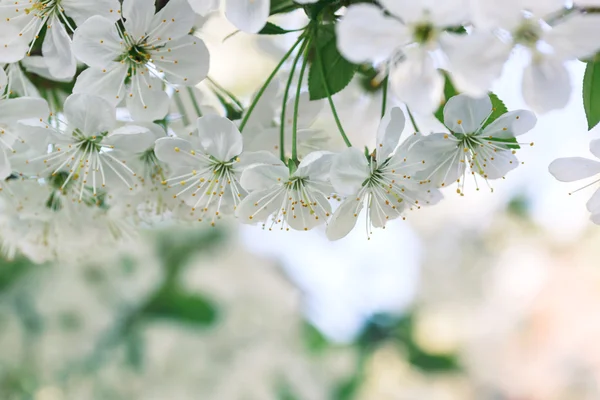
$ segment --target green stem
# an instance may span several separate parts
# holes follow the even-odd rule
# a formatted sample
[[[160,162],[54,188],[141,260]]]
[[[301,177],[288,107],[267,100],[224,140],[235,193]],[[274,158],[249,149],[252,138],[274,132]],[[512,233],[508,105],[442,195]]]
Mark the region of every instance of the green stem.
[[[282,107],[280,119],[280,158],[285,164],[285,133],[286,107],[289,96],[289,93],[293,79],[296,68],[299,60],[303,52],[306,47],[307,41],[303,42],[301,47],[293,62],[288,80],[285,89],[282,102]]]
[[[317,44],[315,47],[316,58],[321,77],[324,83],[324,87],[332,112],[334,118],[338,129],[347,147],[353,147],[347,136],[343,128],[335,107],[335,105],[332,98],[331,93],[325,74],[322,58]]]
[[[304,57],[301,68],[297,87],[294,107],[294,111],[292,133],[292,159],[297,165],[298,161],[297,152],[297,126],[299,109],[299,105],[301,90],[302,83],[305,71],[308,63],[308,58],[306,53]],[[307,53],[310,47],[310,39],[307,39],[304,45],[304,49]],[[302,54],[302,52],[299,53]]]
[[[387,106],[388,86],[388,77],[386,77],[383,81],[382,83],[383,87],[383,91],[382,106],[381,117],[382,119],[385,115]]]
[[[182,119],[183,122],[186,127],[190,124],[190,122],[186,114],[184,106],[178,93],[177,93],[173,95],[173,98],[176,106],[178,110],[181,115]]]
[[[420,133],[420,131],[413,116],[413,115],[407,105],[407,112],[411,121],[411,123],[415,131]]]
[[[289,57],[293,52],[298,45],[304,40],[303,35],[301,35],[296,42],[292,47],[284,56],[272,72],[255,97],[250,106],[240,125],[240,132],[242,132],[258,102],[273,79],[284,63]]]
[[[187,87],[188,94],[190,95],[191,100],[193,107],[196,112],[198,117],[202,117],[203,113],[202,113],[199,105],[195,97],[193,89],[191,87]]]
[[[236,96],[219,84],[216,81],[209,77],[207,77],[207,79],[214,87],[216,89],[220,91],[232,100],[240,109],[241,110],[243,110],[243,106],[240,100],[236,98]]]

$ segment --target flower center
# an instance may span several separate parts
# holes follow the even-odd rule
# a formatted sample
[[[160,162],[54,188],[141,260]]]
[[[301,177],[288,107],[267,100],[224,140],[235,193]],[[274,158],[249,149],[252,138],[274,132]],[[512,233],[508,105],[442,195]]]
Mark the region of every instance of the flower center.
[[[139,44],[135,44],[130,47],[127,53],[125,53],[124,58],[128,60],[132,63],[138,65],[143,65],[149,62],[151,55],[146,46]]]
[[[530,47],[535,47],[538,42],[541,38],[541,34],[542,34],[540,26],[534,22],[530,20],[526,20],[523,24],[521,24],[513,34],[514,41],[525,46]]]
[[[30,8],[25,9],[26,14],[29,14],[33,12],[36,16],[40,17],[44,17],[51,13],[55,8],[60,6],[60,0],[39,0],[33,4]]]
[[[434,26],[429,22],[419,24],[414,27],[413,36],[415,41],[420,44],[426,44],[432,41],[436,36],[436,30]]]

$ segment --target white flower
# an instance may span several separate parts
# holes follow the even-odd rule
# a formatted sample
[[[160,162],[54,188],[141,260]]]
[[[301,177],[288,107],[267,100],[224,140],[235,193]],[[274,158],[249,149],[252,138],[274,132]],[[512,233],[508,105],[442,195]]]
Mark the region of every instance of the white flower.
[[[411,136],[398,147],[405,122],[404,113],[398,108],[393,108],[385,116],[380,125],[377,136],[377,145],[374,156],[367,157],[363,152],[355,148],[349,148],[337,156],[333,161],[330,178],[332,184],[338,193],[347,197],[335,212],[327,229],[327,237],[331,240],[341,239],[352,230],[363,207],[367,205],[367,229],[385,227],[386,221],[400,217],[406,209],[420,208],[421,205],[432,204],[439,200],[439,192],[435,189],[431,189],[411,177],[414,173],[425,167],[424,161],[411,155],[411,150],[421,139],[421,135],[417,133]]]
[[[339,50],[345,58],[356,63],[372,62],[376,63],[385,62],[389,63],[391,84],[397,96],[417,112],[425,114],[435,111],[439,105],[443,94],[444,78],[438,68],[435,57],[440,50],[444,50],[443,39],[450,34],[442,35],[444,28],[461,25],[467,18],[464,0],[428,1],[396,0],[384,0],[380,2],[384,10],[377,6],[368,4],[351,5],[346,14],[336,26]],[[458,40],[463,39],[461,34]]]
[[[174,197],[182,199],[190,206],[194,215],[198,214],[198,221],[209,217],[212,224],[223,215],[232,214],[246,193],[239,183],[240,175],[245,167],[258,163],[272,163],[275,158],[267,152],[247,153],[243,154],[243,138],[237,127],[226,118],[214,115],[206,115],[197,120],[198,132],[190,132],[186,138],[169,137],[157,139],[154,151],[158,159],[168,164],[174,171],[173,176],[163,182],[171,188],[177,188]]]
[[[282,229],[308,230],[326,222],[331,212],[331,206],[328,200],[333,190],[329,180],[329,175],[333,153],[323,152],[312,152],[305,157],[294,172],[289,171],[288,167],[280,161],[274,164],[264,165],[255,165],[245,170],[242,175],[241,184],[250,193],[238,207],[237,216],[245,223],[264,222],[271,217],[270,231],[275,224],[280,224]]]
[[[9,159],[12,154],[23,151],[23,146],[24,140],[17,131],[17,124],[21,120],[34,118],[38,120],[44,120],[49,116],[50,112],[46,101],[42,99],[23,97],[21,98],[0,100],[0,179],[4,179],[11,175],[13,168]]]
[[[230,22],[239,29],[248,33],[258,33],[265,25],[270,13],[270,0],[225,0],[225,15]],[[188,0],[189,4],[195,12],[202,16],[206,16],[210,13],[219,9],[220,0]]]
[[[596,176],[600,174],[600,162],[586,158],[580,157],[570,157],[568,158],[560,158],[552,162],[549,166],[549,172],[558,180],[562,182],[571,182]],[[600,189],[597,189],[586,205],[587,209],[591,214],[591,220],[596,224],[600,225]],[[590,151],[596,158],[600,158],[600,138],[590,142]],[[573,192],[573,193],[591,186],[599,182],[600,179],[595,179],[594,181]]]
[[[567,104],[571,91],[571,82],[569,74],[564,64],[567,60],[581,59],[593,56],[600,48],[600,43],[595,39],[600,33],[600,16],[596,14],[583,14],[577,11],[554,22],[544,19],[552,11],[560,11],[564,5],[562,1],[524,1],[509,0],[499,9],[496,0],[477,0],[476,5],[475,22],[490,28],[496,35],[487,32],[477,31],[467,37],[465,44],[451,43],[453,50],[449,62],[454,82],[459,90],[472,95],[482,95],[496,77],[501,73],[502,67],[514,47],[522,49],[530,55],[530,63],[525,69],[522,82],[523,96],[531,110],[540,113],[562,108]]]
[[[60,173],[65,173],[65,179],[61,187],[65,190],[71,181],[77,182],[76,198],[81,201],[88,195],[97,196],[109,189],[114,191],[121,188],[132,190],[136,183],[136,173],[123,160],[124,156],[141,152],[149,147],[154,138],[147,128],[136,126],[126,126],[116,129],[115,109],[107,102],[100,97],[82,94],[75,94],[68,97],[64,105],[64,114],[68,121],[65,127],[58,129],[40,120],[20,120],[19,125],[19,133],[28,145],[33,147],[35,156],[25,161],[27,166],[40,177],[55,176]],[[52,151],[47,153],[48,145],[51,145]]]
[[[91,67],[78,76],[73,93],[87,93],[99,95],[116,106],[125,98],[128,109],[135,120],[152,121],[162,119],[168,113],[169,99],[163,88],[163,83],[193,86],[205,78],[208,72],[209,60],[208,51],[202,40],[188,34],[193,26],[195,16],[186,0],[172,0],[155,15],[154,0],[123,0],[124,31],[113,21],[99,15],[91,18],[78,28],[74,34],[73,47],[76,57]]]
[[[4,44],[13,51],[8,55],[0,54],[0,62],[14,62],[23,58],[36,41],[45,26],[46,31],[42,48],[44,59],[51,75],[57,78],[72,78],[76,71],[76,61],[71,48],[71,39],[65,25],[73,32],[73,28],[68,21],[70,17],[79,25],[92,16],[101,15],[114,21],[118,20],[120,7],[118,0],[1,0],[0,5],[0,20],[4,21],[0,31],[0,44]]]
[[[461,94],[451,98],[444,107],[444,123],[451,133],[435,133],[424,137],[422,141],[415,146],[415,150],[427,163],[428,167],[417,175],[420,180],[441,187],[447,186],[457,181],[461,184],[457,190],[461,195],[465,183],[467,170],[471,169],[471,175],[480,174],[485,180],[502,178],[507,173],[519,165],[514,149],[518,144],[514,138],[527,132],[535,126],[537,119],[531,111],[519,110],[505,113],[487,126],[484,126],[494,111],[489,96],[476,99]]]

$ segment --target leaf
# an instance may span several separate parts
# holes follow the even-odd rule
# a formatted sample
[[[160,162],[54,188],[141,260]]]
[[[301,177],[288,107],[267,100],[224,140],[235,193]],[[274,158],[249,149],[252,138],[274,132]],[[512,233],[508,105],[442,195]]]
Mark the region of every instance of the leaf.
[[[588,130],[590,130],[596,126],[600,121],[600,62],[588,62],[586,68],[583,81],[583,99],[584,107],[588,124]]]
[[[453,85],[447,72],[442,70],[445,80],[444,91],[444,100],[437,110],[434,115],[440,122],[444,123],[443,109],[447,101],[452,97],[459,94]]]
[[[176,288],[171,287],[167,287],[155,295],[155,296],[143,310],[144,315],[156,318],[162,318],[195,325],[205,326],[209,326],[213,324],[217,317],[217,309],[208,299],[196,294],[188,294]]]
[[[325,25],[318,29],[313,40],[317,41],[316,45],[311,49],[314,54],[309,72],[308,81],[308,86],[311,100],[323,99],[328,97],[328,93],[332,96],[345,88],[350,82],[356,73],[358,66],[344,59],[337,49],[337,42],[334,29],[331,25]]]
[[[286,30],[270,22],[267,22],[263,29],[259,32],[258,33],[258,34],[263,35],[276,35],[285,34],[291,32],[295,32],[292,30]]]
[[[487,127],[490,124],[502,115],[508,112],[508,110],[503,101],[498,98],[498,96],[493,93],[489,93],[489,96],[492,103],[493,111],[488,120],[484,123],[483,128]]]
[[[301,8],[302,6],[300,4],[296,3],[292,0],[271,0],[270,5],[270,15],[289,12],[295,9]]]

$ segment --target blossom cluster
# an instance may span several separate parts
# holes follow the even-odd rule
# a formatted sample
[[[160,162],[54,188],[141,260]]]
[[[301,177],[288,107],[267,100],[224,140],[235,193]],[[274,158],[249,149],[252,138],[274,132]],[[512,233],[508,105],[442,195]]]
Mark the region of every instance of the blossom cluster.
[[[237,217],[240,222],[261,225],[264,229],[307,230],[324,225],[329,240],[344,238],[354,227],[364,208],[367,233],[422,207],[438,204],[449,185],[462,196],[469,174],[477,187],[503,177],[520,164],[515,155],[522,144],[516,138],[534,128],[537,116],[530,110],[509,111],[490,89],[514,49],[528,53],[530,62],[523,72],[523,97],[531,110],[540,113],[565,107],[572,85],[564,62],[577,59],[591,59],[599,49],[600,18],[591,4],[579,5],[555,0],[505,1],[501,13],[492,0],[409,1],[405,0],[354,1],[320,0],[226,0],[223,5],[226,18],[243,32],[265,35],[292,35],[297,39],[247,105],[209,77],[210,56],[196,18],[216,12],[221,6],[214,0],[0,0],[0,201],[4,251],[12,255],[18,250],[39,261],[65,255],[69,249],[111,244],[134,235],[136,229],[170,221],[216,225],[220,219]],[[383,95],[382,117],[373,149],[353,148],[335,105],[349,83],[367,70],[372,88]],[[573,164],[558,162],[550,169],[563,181],[600,173],[597,163],[578,160]],[[271,16],[302,9],[308,24],[301,29],[288,30],[266,20]],[[329,145],[335,133],[316,128],[315,120],[329,108],[346,149]],[[419,117],[435,115],[445,126],[438,132],[419,131],[413,113]],[[206,103],[207,90],[219,106]],[[589,210],[600,216],[600,208],[594,203]],[[407,115],[413,127],[405,129]],[[586,106],[588,117],[596,111]],[[201,92],[196,86],[208,82]]]

